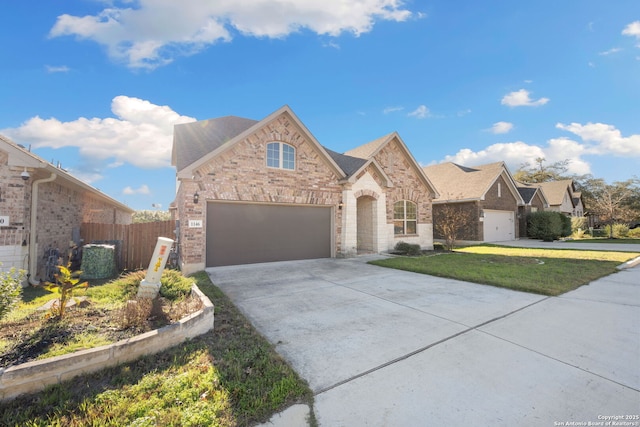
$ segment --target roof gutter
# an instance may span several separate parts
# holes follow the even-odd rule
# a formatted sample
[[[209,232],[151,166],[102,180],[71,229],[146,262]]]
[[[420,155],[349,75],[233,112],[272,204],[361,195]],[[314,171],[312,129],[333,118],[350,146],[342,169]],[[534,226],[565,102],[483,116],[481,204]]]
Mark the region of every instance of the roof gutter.
[[[33,181],[32,185],[31,198],[30,221],[29,246],[28,280],[31,285],[38,285],[39,283],[35,278],[37,271],[36,235],[38,196],[38,188],[40,183],[46,183],[54,181],[57,177],[57,173],[51,173],[50,177]]]

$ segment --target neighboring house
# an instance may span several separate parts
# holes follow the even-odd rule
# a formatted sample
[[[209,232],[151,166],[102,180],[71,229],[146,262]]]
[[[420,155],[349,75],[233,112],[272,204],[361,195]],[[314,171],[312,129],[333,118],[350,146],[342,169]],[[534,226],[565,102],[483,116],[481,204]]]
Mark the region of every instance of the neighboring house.
[[[575,186],[573,180],[567,179],[568,180],[563,180],[544,182],[527,185],[530,186],[539,186],[543,191],[548,200],[549,206],[548,210],[562,213],[568,216],[573,216],[576,207],[574,201]]]
[[[471,220],[462,234],[458,236],[459,240],[492,242],[499,241],[513,240],[520,237],[519,226],[517,219],[520,206],[525,204],[510,173],[503,161],[474,167],[466,167],[450,162],[423,167],[424,172],[440,193],[439,197],[433,200],[434,222],[435,230],[434,237],[440,239],[445,238],[438,231],[438,220],[444,213],[444,206],[454,204],[470,212]]]
[[[585,216],[585,210],[581,192],[573,192],[573,204],[574,206],[572,214],[573,217],[581,217]]]
[[[174,204],[179,225],[180,254],[182,270],[188,273],[212,266],[327,257],[349,256],[362,252],[380,252],[390,250],[400,241],[416,243],[425,248],[433,248],[432,215],[432,199],[438,194],[396,132],[344,154],[334,152],[321,145],[287,105],[259,121],[230,116],[174,126],[172,162],[177,171],[177,192]]]
[[[519,207],[519,216],[520,236],[523,237],[527,236],[527,219],[528,215],[535,212],[547,210],[549,205],[544,193],[541,187],[533,185],[528,185],[518,182],[517,183],[519,192],[524,202],[524,205]]]
[[[47,249],[56,249],[65,256],[72,242],[80,242],[80,227],[83,222],[110,223],[130,223],[133,210],[74,177],[62,169],[51,164],[0,134],[0,259],[3,269],[14,267],[27,270],[30,282],[35,284],[42,278],[46,260],[44,256]]]

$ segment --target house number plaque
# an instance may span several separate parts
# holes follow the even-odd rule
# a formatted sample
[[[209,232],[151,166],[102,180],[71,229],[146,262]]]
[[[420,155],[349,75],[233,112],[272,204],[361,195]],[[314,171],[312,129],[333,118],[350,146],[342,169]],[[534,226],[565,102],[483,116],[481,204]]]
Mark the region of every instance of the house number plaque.
[[[203,226],[203,221],[201,220],[189,220],[188,224],[189,228],[202,228]]]

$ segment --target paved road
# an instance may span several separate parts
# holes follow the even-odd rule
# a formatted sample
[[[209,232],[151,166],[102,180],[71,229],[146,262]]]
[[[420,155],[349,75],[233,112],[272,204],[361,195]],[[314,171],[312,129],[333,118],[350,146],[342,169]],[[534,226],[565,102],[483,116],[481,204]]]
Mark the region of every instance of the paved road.
[[[364,263],[370,258],[310,260],[207,269],[214,283],[222,289],[315,391],[315,413],[321,427],[358,426],[488,425],[551,426],[564,422],[596,422],[613,415],[635,415],[640,413],[640,267],[626,269],[558,297],[547,297],[378,267]]]

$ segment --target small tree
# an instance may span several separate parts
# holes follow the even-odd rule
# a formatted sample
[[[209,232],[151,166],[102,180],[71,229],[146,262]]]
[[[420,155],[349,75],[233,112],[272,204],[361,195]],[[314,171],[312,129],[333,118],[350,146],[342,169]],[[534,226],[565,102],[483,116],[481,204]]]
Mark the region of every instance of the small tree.
[[[7,315],[18,303],[20,300],[22,288],[21,283],[24,278],[24,270],[19,270],[14,267],[10,268],[12,269],[0,271],[0,319]]]
[[[473,211],[462,205],[456,204],[443,204],[438,211],[437,216],[434,220],[434,226],[439,235],[445,240],[445,250],[452,251],[456,242],[463,233],[469,226],[473,217]]]
[[[80,283],[80,277],[81,271],[70,272],[70,263],[66,266],[57,266],[59,273],[54,274],[55,279],[55,283],[47,282],[44,286],[46,290],[53,292],[58,292],[60,296],[58,304],[53,306],[52,309],[53,314],[59,319],[63,318],[68,301],[72,298],[75,291],[81,289],[85,289],[89,286],[87,281]]]

